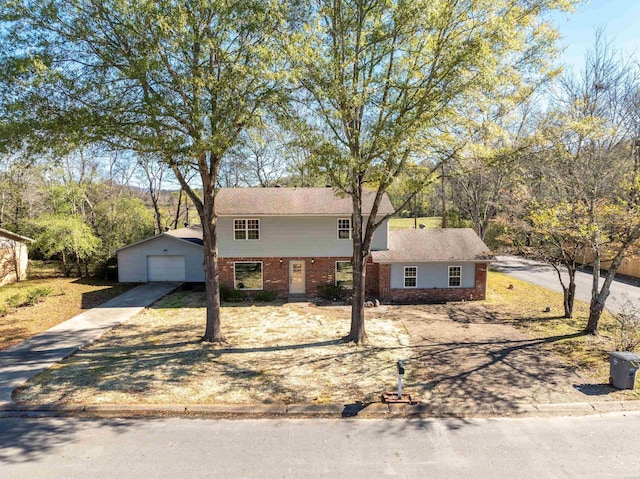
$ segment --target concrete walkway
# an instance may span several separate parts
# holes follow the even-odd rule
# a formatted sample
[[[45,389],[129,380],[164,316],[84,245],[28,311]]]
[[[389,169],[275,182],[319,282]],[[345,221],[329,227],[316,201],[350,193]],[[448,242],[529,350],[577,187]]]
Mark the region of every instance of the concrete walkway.
[[[93,341],[110,329],[122,323],[178,287],[181,283],[147,283],[133,289],[94,308],[72,318],[46,331],[5,350],[0,352],[0,408],[13,404],[11,395],[13,390],[33,377],[74,352],[79,348]]]

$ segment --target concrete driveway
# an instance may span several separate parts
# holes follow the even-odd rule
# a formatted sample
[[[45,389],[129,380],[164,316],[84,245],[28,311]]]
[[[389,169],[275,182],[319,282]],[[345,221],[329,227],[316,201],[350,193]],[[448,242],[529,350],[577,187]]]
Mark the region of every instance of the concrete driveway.
[[[12,404],[12,390],[74,352],[79,348],[93,341],[115,326],[122,323],[176,288],[181,283],[148,283],[137,287],[92,309],[74,317],[48,330],[12,347],[0,352],[0,407]]]
[[[562,292],[562,288],[558,279],[557,273],[553,267],[547,264],[512,256],[497,256],[495,261],[491,266],[492,270],[507,274],[515,278],[535,284],[557,292]],[[614,280],[609,298],[606,303],[606,308],[613,313],[619,312],[628,301],[635,305],[640,305],[640,287],[620,280]],[[579,300],[589,303],[591,299],[592,274],[578,271],[576,275],[576,296]],[[605,280],[601,277],[600,284]],[[568,280],[565,272],[564,278]]]

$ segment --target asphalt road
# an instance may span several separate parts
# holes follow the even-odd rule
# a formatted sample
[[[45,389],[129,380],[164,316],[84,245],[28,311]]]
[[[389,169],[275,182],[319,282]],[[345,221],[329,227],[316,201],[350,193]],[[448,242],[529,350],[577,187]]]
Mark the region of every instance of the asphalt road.
[[[512,256],[498,256],[491,266],[493,270],[505,273],[515,278],[529,282],[555,291],[562,292],[562,288],[558,279],[556,271],[550,265]],[[619,280],[614,280],[609,298],[606,303],[606,308],[615,313],[620,311],[626,302],[630,301],[636,306],[640,306],[640,287],[636,285],[627,283]],[[591,299],[592,275],[581,271],[576,273],[576,297],[585,302],[589,303]],[[605,280],[601,277],[600,284]],[[568,278],[565,272],[564,277]]]
[[[0,418],[0,477],[4,479],[81,478],[291,478],[376,478],[386,476],[405,478],[509,478],[595,478],[640,479],[640,413],[614,413],[600,416],[513,419],[357,420],[217,420],[187,419],[125,420],[114,419],[86,420],[74,418]]]

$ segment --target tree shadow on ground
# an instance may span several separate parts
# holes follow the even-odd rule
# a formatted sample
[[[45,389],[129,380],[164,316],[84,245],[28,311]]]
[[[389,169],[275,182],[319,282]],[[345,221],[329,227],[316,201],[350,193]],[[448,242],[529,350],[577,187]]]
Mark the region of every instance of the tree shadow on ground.
[[[264,380],[270,389],[264,403],[277,402],[270,397],[289,397],[288,402],[299,402],[307,399],[296,389],[287,385],[283,375],[267,373],[259,362],[239,364],[234,357],[252,353],[282,352],[336,346],[344,343],[338,339],[312,342],[250,348],[222,347],[201,342],[187,326],[170,326],[152,331],[154,338],[165,337],[164,341],[145,341],[147,334],[135,338],[117,333],[131,327],[125,323],[112,334],[108,341],[100,341],[89,347],[78,350],[67,359],[64,367],[46,372],[47,377],[36,377],[36,381],[41,380],[44,388],[54,395],[57,403],[73,402],[74,391],[89,388],[97,394],[108,392],[143,394],[157,387],[160,375],[165,385],[179,387],[186,381],[202,373],[201,369],[215,363],[217,378],[229,389],[246,387],[246,381]],[[38,397],[40,388],[32,382],[15,390],[14,400],[20,403],[33,404],[31,397]],[[38,347],[39,353],[33,362],[38,362],[47,356],[47,342],[43,341]],[[321,358],[328,362],[337,357],[357,354],[355,350],[336,354]],[[296,366],[283,364],[278,366],[282,370]],[[20,367],[29,367],[29,360]],[[55,340],[65,340],[57,335]]]
[[[608,383],[602,383],[600,384],[574,384],[573,386],[575,389],[588,396],[605,396],[617,391],[618,390]]]
[[[71,418],[0,418],[0,463],[13,464],[32,462],[47,454],[53,454],[57,449],[75,441],[79,430],[88,421]],[[122,433],[131,428],[136,426],[135,422],[116,419],[91,419],[92,423],[98,422],[100,427],[111,428]]]
[[[403,321],[412,338],[411,358],[405,366],[414,373],[407,377],[405,389],[416,393],[427,406],[426,411],[433,416],[460,416],[468,413],[490,415],[516,412],[522,404],[533,403],[578,401],[584,393],[573,386],[582,379],[574,368],[560,360],[551,350],[550,344],[585,336],[584,331],[530,339],[511,327],[514,321],[506,321],[497,312],[489,310],[480,304],[423,307],[405,316]]]

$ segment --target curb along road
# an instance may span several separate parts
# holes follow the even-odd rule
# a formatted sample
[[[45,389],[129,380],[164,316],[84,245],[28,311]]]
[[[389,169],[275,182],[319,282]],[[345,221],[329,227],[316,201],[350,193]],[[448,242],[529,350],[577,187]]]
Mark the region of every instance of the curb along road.
[[[135,404],[127,405],[62,405],[58,404],[40,405],[26,405],[8,404],[0,405],[0,417],[43,416],[116,417],[194,417],[247,419],[260,418],[390,418],[434,418],[455,417],[476,418],[575,416],[616,412],[640,411],[640,400],[634,401],[589,402],[544,404],[519,404],[509,408],[495,409],[489,405],[483,408],[465,409],[418,403],[414,405],[375,403],[308,405],[303,404],[281,405],[202,404],[174,405]]]

